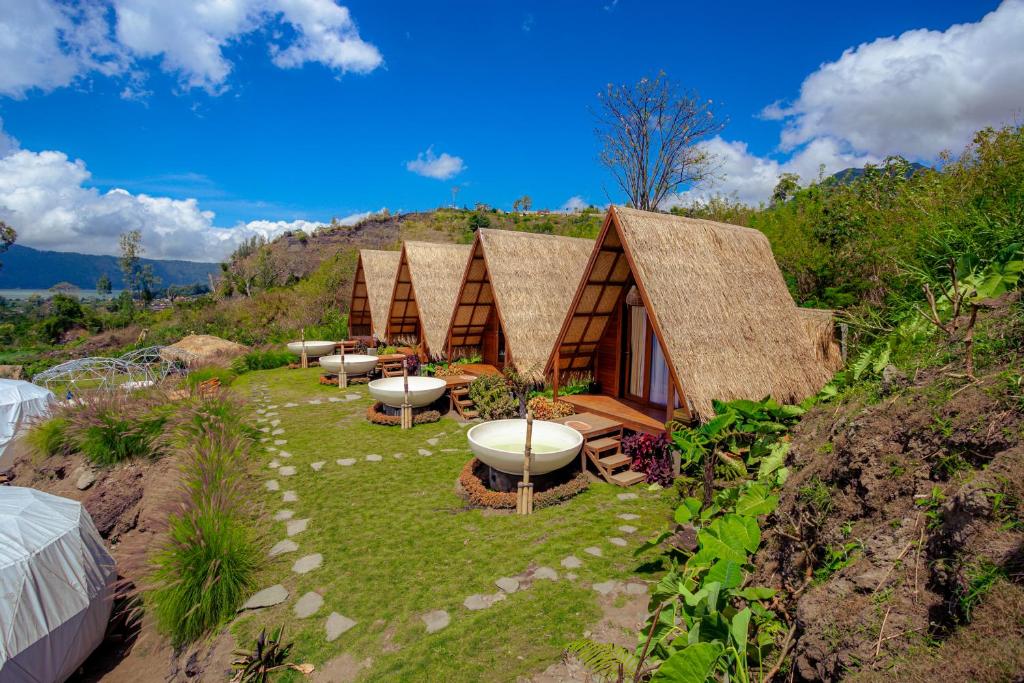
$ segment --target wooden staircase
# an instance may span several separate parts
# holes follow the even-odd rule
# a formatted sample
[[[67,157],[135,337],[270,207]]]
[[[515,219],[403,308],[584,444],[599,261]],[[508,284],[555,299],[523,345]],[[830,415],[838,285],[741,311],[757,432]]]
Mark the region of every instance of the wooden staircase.
[[[645,481],[645,474],[629,470],[630,458],[621,452],[621,429],[618,435],[605,436],[585,441],[583,448],[586,455],[590,461],[607,482],[626,487]]]
[[[468,420],[476,418],[479,414],[472,399],[469,396],[469,390],[468,386],[453,387],[450,391],[450,394],[453,407],[462,418]]]
[[[382,377],[401,377],[403,374],[403,364],[404,356],[400,356],[396,358],[381,358],[378,362],[381,371]]]

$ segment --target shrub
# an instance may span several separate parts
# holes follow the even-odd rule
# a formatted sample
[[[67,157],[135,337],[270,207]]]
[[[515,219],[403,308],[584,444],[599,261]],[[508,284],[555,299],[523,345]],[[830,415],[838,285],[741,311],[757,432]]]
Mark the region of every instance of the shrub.
[[[383,404],[378,401],[368,407],[366,414],[367,418],[371,423],[383,426],[400,426],[401,422],[401,415],[389,415],[383,412]],[[439,421],[441,417],[440,413],[436,410],[424,410],[426,411],[415,412],[413,416],[413,424],[422,424],[433,423]]]
[[[155,458],[161,456],[165,447],[163,436],[168,414],[168,403],[159,401],[158,397],[141,392],[128,393],[115,390],[94,392],[69,412],[66,430],[69,439],[88,461],[95,465],[110,466],[136,458]]]
[[[210,380],[215,379],[219,380],[221,386],[229,386],[236,379],[237,375],[231,370],[215,366],[200,368],[190,372],[186,379],[186,383],[189,388],[193,390],[201,384]]]
[[[469,396],[473,401],[481,417],[485,420],[493,420],[513,418],[518,416],[518,406],[516,401],[509,391],[504,376],[483,376],[473,381],[469,386]]]
[[[231,370],[238,375],[249,371],[275,369],[297,361],[297,357],[289,351],[277,350],[265,350],[263,351],[253,351],[234,359],[231,365]]]
[[[673,480],[672,453],[672,444],[664,435],[637,434],[622,439],[622,452],[631,458],[630,469],[646,474],[646,482],[666,486],[671,484]]]
[[[47,420],[35,423],[27,433],[26,438],[29,445],[38,457],[43,458],[68,454],[73,450],[73,446],[67,434],[68,420],[61,416],[56,416]]]
[[[473,506],[503,509],[514,509],[517,503],[517,492],[502,492],[491,490],[486,483],[488,477],[487,466],[475,458],[471,458],[464,466],[458,478],[462,496]],[[589,478],[585,473],[579,473],[568,481],[548,489],[534,494],[534,508],[538,509],[556,504],[580,493],[589,487]]]
[[[549,420],[574,414],[575,411],[571,405],[563,401],[553,401],[549,398],[542,396],[536,396],[528,401],[528,407],[536,419],[543,420]]]

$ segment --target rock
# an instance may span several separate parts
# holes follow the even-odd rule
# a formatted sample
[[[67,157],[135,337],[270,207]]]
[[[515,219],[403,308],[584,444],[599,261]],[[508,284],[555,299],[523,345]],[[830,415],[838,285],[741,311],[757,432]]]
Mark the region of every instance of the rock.
[[[296,474],[296,467],[292,466],[283,466],[278,469],[279,475],[284,476],[292,476]]]
[[[346,401],[350,401],[357,400],[361,398],[359,394],[349,393],[345,395]]]
[[[420,448],[418,451],[419,455],[424,456],[431,456],[432,452],[426,449]]]
[[[272,404],[267,406],[269,410],[274,410],[280,407],[276,404]],[[277,413],[267,413],[268,416],[272,415]]]
[[[293,572],[300,574],[304,574],[319,568],[323,562],[323,554],[315,553],[303,557],[295,561],[292,568]]]
[[[283,407],[288,408],[298,407],[298,403],[289,402],[285,404],[284,403]]]
[[[583,566],[583,562],[578,558],[572,555],[571,555],[561,560],[560,565],[568,569],[572,569],[579,568]]]
[[[383,459],[381,455],[375,454],[371,454],[366,456],[366,460],[369,462],[381,462]]]
[[[489,595],[475,594],[467,597],[463,604],[468,610],[475,611],[485,609],[500,601],[504,600],[507,595],[503,592]]]
[[[272,436],[281,435],[285,433],[285,430],[282,428],[275,428],[271,433]]]
[[[282,421],[278,418],[274,418],[276,419],[271,420],[269,424],[273,427],[277,427],[280,423]]]
[[[517,579],[509,577],[502,577],[495,581],[495,585],[504,592],[509,594],[514,593],[520,589],[520,583]]]
[[[274,459],[268,463],[268,468],[275,469],[280,467],[280,462],[276,459]]]
[[[603,595],[608,595],[619,590],[619,582],[614,580],[610,580],[602,583],[594,583],[592,586],[593,589]]]
[[[635,493],[621,493],[617,495],[618,500],[622,501],[633,500],[637,499],[638,495]]]
[[[284,509],[279,511],[274,515],[273,519],[276,521],[285,521],[289,520],[294,516],[294,512],[292,510]]]
[[[303,532],[307,529],[309,520],[308,519],[293,520],[286,522],[286,532],[288,536],[293,536]]]
[[[325,465],[325,461],[318,461],[310,464],[311,468],[315,471],[320,471],[323,467]]]
[[[434,633],[443,629],[449,625],[450,621],[450,616],[445,610],[435,610],[421,616],[422,621],[425,623],[427,634]]]
[[[259,431],[263,433],[268,433],[270,432],[270,428],[265,426],[259,428]]]
[[[341,402],[344,400],[333,396],[328,399],[331,403]]]
[[[429,445],[433,446],[437,446],[440,440],[436,437],[433,438],[427,439],[426,443]]]
[[[271,549],[268,554],[269,557],[273,557],[290,552],[294,552],[298,549],[298,545],[293,541],[285,539],[275,544]]]
[[[637,527],[629,525],[622,525],[618,527],[619,531],[623,533],[630,534],[637,532]]]
[[[344,458],[336,460],[336,463],[341,466],[345,466],[346,467],[354,465],[356,463],[356,459],[352,458]]]
[[[316,613],[322,606],[324,602],[323,597],[317,593],[311,591],[303,595],[295,604],[293,608],[295,615],[299,618],[306,618]]]
[[[638,582],[630,582],[625,584],[625,592],[630,595],[644,595],[648,593],[648,588],[646,584]]]
[[[607,539],[610,544],[620,547],[624,547],[628,545],[627,540],[617,537],[612,537]]]
[[[566,572],[566,578],[571,581],[575,581],[578,577],[577,573],[572,572],[568,572],[567,574]]]
[[[287,458],[291,458],[292,454],[286,451],[282,450],[278,452],[279,457]]]
[[[558,580],[558,573],[552,568],[541,566],[536,569],[533,573],[532,578],[556,581]]]
[[[326,638],[327,642],[332,642],[356,625],[357,622],[333,611],[327,619],[325,624]]]
[[[282,446],[287,444],[287,440],[285,439],[277,439],[272,443],[277,446]]]
[[[253,595],[239,610],[259,609],[276,605],[282,603],[287,599],[289,594],[286,588],[279,584],[277,584],[262,590]]]
[[[603,552],[599,547],[590,546],[592,547],[585,548],[584,552],[596,557],[603,557]]]
[[[276,491],[280,490],[280,486],[277,480],[268,480],[265,484],[266,489],[269,491]]]
[[[890,394],[909,385],[909,380],[906,374],[893,365],[891,364],[885,366],[882,372],[882,382],[881,391],[883,395]]]
[[[90,469],[84,468],[77,479],[75,485],[78,490],[85,490],[94,484],[97,478],[95,473]]]
[[[290,490],[288,491],[284,491],[282,497],[283,502],[298,502],[297,492]]]
[[[405,456],[401,453],[396,453],[392,456],[396,459],[401,459]]]

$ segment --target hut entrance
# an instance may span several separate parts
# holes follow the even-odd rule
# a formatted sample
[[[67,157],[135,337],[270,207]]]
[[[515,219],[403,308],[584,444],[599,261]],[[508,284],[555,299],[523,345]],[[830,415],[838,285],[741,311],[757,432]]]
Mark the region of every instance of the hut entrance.
[[[664,408],[667,404],[670,373],[665,357],[639,293],[635,285],[627,293],[622,314],[627,323],[625,330],[623,371],[625,376],[622,384],[624,397],[643,405]]]

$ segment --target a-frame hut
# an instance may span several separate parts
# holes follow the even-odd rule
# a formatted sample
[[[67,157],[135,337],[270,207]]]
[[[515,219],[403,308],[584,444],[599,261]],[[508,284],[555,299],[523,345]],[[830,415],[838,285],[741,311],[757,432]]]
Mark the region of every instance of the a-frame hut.
[[[405,242],[402,248],[387,320],[386,337],[390,343],[409,345],[420,349],[423,356],[430,358],[441,357],[444,352],[447,332],[459,287],[471,249],[471,245],[464,245],[418,242]]]
[[[448,355],[452,358],[480,353],[483,363],[502,369],[509,364],[525,375],[541,378],[560,328],[594,245],[593,240],[502,230],[481,229],[477,233],[462,281],[447,338]]]
[[[795,402],[815,393],[831,378],[832,370],[817,356],[806,321],[797,312],[765,236],[756,230],[709,221],[613,206],[609,211],[546,368],[556,386],[569,373],[591,373],[599,386],[599,396],[565,396],[577,409],[620,417],[630,428],[658,432],[667,419],[708,419],[713,416],[712,400],[759,399],[769,395],[782,402]]]
[[[349,331],[352,336],[375,336],[380,340],[385,338],[390,301],[401,255],[399,251],[387,251],[363,249],[359,251],[349,310]]]

